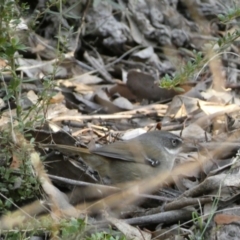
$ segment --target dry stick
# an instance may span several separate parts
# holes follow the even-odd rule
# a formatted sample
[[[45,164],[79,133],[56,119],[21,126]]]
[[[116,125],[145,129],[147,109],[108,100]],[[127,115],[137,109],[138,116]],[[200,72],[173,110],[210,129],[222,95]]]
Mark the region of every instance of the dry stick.
[[[108,197],[104,199],[105,204],[110,207],[119,207],[124,202],[125,205],[131,204],[136,201],[136,194],[132,193],[137,191],[137,194],[141,193],[142,194],[147,194],[147,193],[155,190],[156,189],[165,181],[170,178],[170,174],[166,172],[167,173],[161,173],[156,176],[156,177],[148,179],[146,182],[145,180],[139,181],[131,182],[131,186],[129,185],[127,189],[122,189],[122,191]],[[91,207],[92,210],[98,210],[100,206],[104,203],[100,201],[95,203]],[[82,205],[78,205],[77,209],[85,209],[83,203]]]
[[[138,217],[130,219],[124,219],[123,221],[129,224],[133,225],[144,226],[152,224],[161,224],[159,223],[170,224],[175,223],[180,221],[181,222],[186,221],[190,219],[192,219],[192,209],[188,210],[186,209],[182,209],[180,210],[176,210],[165,212],[160,213],[146,216]],[[103,221],[96,223],[96,226],[100,227],[107,226],[108,224],[108,222],[106,221]]]
[[[138,225],[142,226],[143,225],[158,224],[162,223],[166,224],[170,224],[175,223],[180,221],[180,222],[188,220],[192,218],[192,209],[188,210],[186,209],[182,209],[180,210],[176,210],[160,213],[146,216],[129,219],[125,219],[124,221],[125,221],[129,224],[134,225]]]
[[[113,83],[113,81],[110,75],[106,70],[100,62],[95,59],[96,58],[90,56],[86,51],[84,54],[85,59],[99,72],[108,83]]]
[[[164,206],[160,206],[137,214],[137,217],[139,217],[151,215],[157,214],[164,211],[164,212],[176,210],[179,210],[185,207],[199,205],[199,203],[202,205],[208,203],[210,203],[214,201],[213,198],[209,197],[203,197],[201,198],[181,198],[180,200],[172,199],[173,201],[170,202],[165,204]]]
[[[240,184],[240,173],[229,175],[229,173],[225,174],[221,174],[214,176],[209,177],[205,179],[202,183],[184,192],[179,198],[180,199],[182,199],[184,197],[192,197],[201,195],[207,192],[212,191],[219,189],[219,187],[238,187]]]
[[[151,105],[147,105],[149,106],[139,108],[135,110],[126,111],[124,112],[120,112],[116,114],[110,114],[92,115],[88,115],[70,116],[66,116],[56,117],[53,119],[50,118],[47,120],[56,121],[70,120],[75,121],[87,120],[98,119],[127,119],[141,117],[146,117],[146,115],[150,114],[157,113],[158,116],[164,116],[165,112],[166,114],[167,107],[166,105],[158,104],[155,104]]]
[[[190,206],[199,205],[199,202],[202,206],[204,204],[213,202],[213,199],[210,197],[203,197],[201,198],[182,198],[179,200],[174,201],[170,203],[168,203],[163,207],[164,211],[175,210],[183,208],[187,206]]]
[[[100,119],[104,120],[111,119],[129,119],[135,117],[132,115],[81,115],[77,116],[66,116],[56,117],[53,119],[47,119],[54,122],[59,121],[64,121],[68,120],[73,121],[78,121],[82,122],[82,120],[89,120]]]
[[[121,190],[121,189],[116,187],[104,185],[99,184],[91,183],[75,180],[70,179],[62,177],[56,176],[49,174],[47,175],[52,179],[57,180],[74,185],[79,186],[86,186],[95,187],[100,189],[107,190],[114,192],[117,192]],[[156,196],[147,194],[135,194],[140,197],[153,199],[163,201],[172,201],[173,199],[165,197]]]

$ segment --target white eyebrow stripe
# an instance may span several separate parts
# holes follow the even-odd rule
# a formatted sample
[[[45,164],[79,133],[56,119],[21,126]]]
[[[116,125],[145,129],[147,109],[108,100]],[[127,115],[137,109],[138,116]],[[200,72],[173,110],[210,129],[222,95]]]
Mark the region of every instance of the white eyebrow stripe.
[[[169,153],[173,155],[175,155],[179,153],[180,149],[179,148],[175,149],[170,149],[166,147],[163,148]]]

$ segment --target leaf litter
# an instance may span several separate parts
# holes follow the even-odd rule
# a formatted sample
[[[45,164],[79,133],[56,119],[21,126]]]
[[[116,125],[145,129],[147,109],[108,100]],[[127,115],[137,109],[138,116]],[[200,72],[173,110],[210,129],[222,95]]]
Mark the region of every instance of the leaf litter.
[[[239,44],[233,41],[227,46],[227,51],[221,49],[221,45],[210,45],[209,41],[216,41],[234,31],[238,23],[234,20],[226,27],[217,18],[218,14],[226,14],[227,10],[221,1],[204,3],[195,2],[191,9],[188,1],[142,1],[138,4],[130,0],[126,2],[118,1],[117,5],[102,1],[95,5],[79,3],[75,11],[67,3],[63,6],[70,14],[84,16],[80,24],[76,19],[71,22],[79,31],[77,36],[69,33],[69,44],[63,47],[62,56],[58,56],[56,49],[57,43],[53,36],[58,34],[59,19],[46,12],[44,16],[49,18],[48,25],[45,29],[38,25],[35,32],[26,33],[26,29],[17,32],[28,49],[26,53],[16,55],[17,70],[22,77],[21,90],[21,103],[23,124],[34,123],[30,129],[26,127],[25,131],[31,135],[16,134],[17,140],[11,139],[18,147],[28,146],[29,157],[35,176],[40,179],[43,192],[41,199],[1,217],[0,221],[3,229],[10,229],[14,226],[26,226],[29,219],[41,220],[40,214],[49,215],[54,219],[73,217],[88,218],[88,224],[109,231],[109,222],[131,239],[165,239],[170,234],[189,237],[200,236],[206,239],[222,239],[235,222],[239,221],[238,211],[227,211],[238,207],[239,183],[239,96],[239,66],[238,62]],[[96,171],[85,164],[83,155],[93,146],[105,144],[134,136],[153,129],[167,130],[179,135],[188,143],[188,148],[178,155],[172,172],[167,182],[158,181],[161,187],[154,193],[145,191],[144,186],[134,189],[122,191],[109,185],[109,179],[102,179]],[[0,123],[1,129],[6,129],[11,117],[13,125],[18,125],[16,105],[13,100],[5,101],[6,92],[1,90],[1,118]],[[159,79],[168,76],[173,79],[186,64],[190,73],[194,66],[200,69],[192,74],[181,76],[188,81],[169,89],[159,88]],[[194,65],[192,50],[203,53],[202,66]],[[193,217],[193,213],[208,225],[208,229],[202,230]],[[22,162],[14,154],[10,168],[18,169]],[[4,73],[3,77],[6,87],[10,85],[13,78],[10,73]],[[70,29],[68,15],[64,16],[61,23]],[[35,138],[35,149],[31,146],[31,137]],[[64,34],[58,40],[64,46]],[[95,231],[90,226],[87,235]],[[122,11],[117,12],[116,6],[121,6]],[[140,226],[134,229],[127,224]],[[38,156],[45,158],[42,164]],[[6,69],[6,62],[0,66]],[[14,185],[19,188],[20,181]],[[228,1],[230,8],[233,1]],[[105,216],[100,215],[104,209]],[[219,224],[225,227],[219,229]]]

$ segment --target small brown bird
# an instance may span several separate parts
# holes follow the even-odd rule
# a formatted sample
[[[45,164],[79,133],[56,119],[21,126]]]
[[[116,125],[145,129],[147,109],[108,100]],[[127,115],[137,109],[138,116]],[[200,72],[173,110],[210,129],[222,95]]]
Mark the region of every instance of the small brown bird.
[[[57,164],[61,176],[78,180],[84,180],[86,176],[91,175],[92,171],[87,167],[82,164],[83,161],[94,170],[98,172],[101,181],[105,184],[111,184],[124,190],[117,194],[115,189],[108,189],[100,188],[97,186],[75,187],[73,192],[69,196],[72,205],[84,201],[84,210],[86,201],[90,201],[102,198],[110,194],[115,193],[104,200],[104,204],[113,207],[119,207],[123,204],[138,201],[133,193],[137,190],[140,193],[146,193],[154,191],[170,172],[173,166],[175,157],[181,149],[182,145],[182,139],[174,134],[164,131],[151,131],[134,138],[124,141],[119,141],[97,148],[86,149],[73,146],[57,144],[50,145],[50,144],[42,146],[54,149],[56,149],[69,155],[78,155],[81,157],[81,164],[73,159],[69,161],[75,166],[68,169],[68,165],[64,164],[64,169],[62,169],[61,164]],[[90,203],[91,207],[87,210],[94,212],[102,208],[101,201],[97,204]],[[86,170],[89,174],[83,175]],[[80,166],[80,171],[75,167]]]
[[[126,141],[118,141],[108,145],[103,146],[99,148],[90,149],[90,152],[100,156],[89,161],[87,158],[83,160],[94,169],[97,170],[101,177],[109,179],[111,184],[115,185],[115,184],[152,178],[160,173],[168,173],[172,169],[176,155],[179,153],[182,145],[182,139],[174,134],[164,131],[151,131]],[[99,158],[104,155],[104,158]]]
[[[173,166],[175,158],[181,149],[182,143],[182,139],[179,137],[169,132],[163,131],[151,131],[131,139],[123,141],[119,141],[97,148],[93,148],[87,149],[64,145],[49,145],[45,146],[69,153],[80,155],[83,161],[94,170],[98,172],[104,183],[116,185],[133,181],[138,181],[153,178],[162,173],[166,173],[170,172]]]

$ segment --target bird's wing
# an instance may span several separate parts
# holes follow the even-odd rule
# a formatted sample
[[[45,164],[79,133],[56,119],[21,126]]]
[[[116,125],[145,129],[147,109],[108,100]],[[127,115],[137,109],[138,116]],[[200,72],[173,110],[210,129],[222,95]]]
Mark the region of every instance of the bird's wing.
[[[129,144],[126,140],[125,142],[116,142],[109,145],[106,145],[102,147],[98,148],[91,149],[90,152],[95,154],[111,158],[116,159],[124,160],[125,161],[129,161],[134,162],[132,161],[139,162],[144,162],[144,158],[142,154],[141,147],[138,142],[132,141]]]

